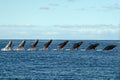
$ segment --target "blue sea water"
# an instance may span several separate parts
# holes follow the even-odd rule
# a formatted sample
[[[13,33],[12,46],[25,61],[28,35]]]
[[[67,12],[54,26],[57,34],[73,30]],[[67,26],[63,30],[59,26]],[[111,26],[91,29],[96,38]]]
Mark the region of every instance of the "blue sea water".
[[[58,51],[54,50],[56,47],[58,43],[62,42],[62,40],[53,40],[53,41],[49,47],[49,49],[44,51],[39,50],[42,46],[47,40],[40,40],[36,48],[36,50],[31,51],[27,51],[27,50],[30,45],[34,40],[27,40],[26,44],[25,45],[25,50],[21,51],[13,51],[15,50],[7,51],[2,51],[0,50],[0,80],[120,80],[120,41],[116,40],[70,40],[68,44],[65,46],[63,50]],[[78,42],[80,41],[81,41],[85,42],[80,46],[78,50],[66,50],[71,47],[73,43]],[[85,50],[90,43],[100,43],[100,44],[96,49],[96,50],[85,51]],[[102,51],[103,48],[110,44],[115,44],[118,46],[112,50],[108,51]],[[0,49],[3,48],[7,44],[9,40],[0,40]],[[12,40],[13,42],[12,48],[14,48],[22,41],[20,40]]]

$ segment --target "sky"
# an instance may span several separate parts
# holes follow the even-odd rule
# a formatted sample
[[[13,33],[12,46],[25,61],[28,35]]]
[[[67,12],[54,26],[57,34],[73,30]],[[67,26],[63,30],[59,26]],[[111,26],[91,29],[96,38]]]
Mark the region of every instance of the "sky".
[[[78,40],[120,40],[120,0],[0,0],[0,39],[53,39]]]

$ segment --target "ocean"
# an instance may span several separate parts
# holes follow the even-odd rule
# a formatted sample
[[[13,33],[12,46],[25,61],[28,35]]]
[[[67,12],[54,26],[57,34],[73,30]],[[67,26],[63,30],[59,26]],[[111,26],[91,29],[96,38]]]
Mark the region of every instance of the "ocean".
[[[118,40],[69,40],[68,44],[61,50],[55,50],[56,46],[60,43],[64,41],[62,40],[53,40],[53,41],[49,47],[48,50],[40,50],[40,49],[47,40],[40,40],[36,48],[36,50],[30,51],[26,50],[28,49],[30,45],[34,40],[26,40],[26,43],[24,47],[26,49],[21,51],[16,51],[12,49],[16,48],[21,41],[22,40],[12,40],[13,42],[11,51],[2,51],[0,50],[0,80],[120,80],[120,41]],[[76,50],[67,50],[76,42],[80,42],[78,41],[83,41],[83,44]],[[84,50],[92,43],[99,43],[100,45],[94,50]],[[114,44],[118,46],[114,48],[114,49],[106,51],[101,50],[106,46],[112,44]],[[5,47],[9,40],[0,40],[0,49],[1,49]]]

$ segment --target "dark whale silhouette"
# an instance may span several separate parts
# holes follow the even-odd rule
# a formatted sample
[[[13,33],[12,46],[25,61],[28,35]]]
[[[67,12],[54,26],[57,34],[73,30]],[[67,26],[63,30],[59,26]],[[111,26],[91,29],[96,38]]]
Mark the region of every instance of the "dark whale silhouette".
[[[31,45],[28,50],[34,50],[37,45],[39,41],[40,40],[35,40]]]
[[[24,48],[24,46],[26,42],[24,39],[18,46],[16,50],[23,50]]]
[[[59,50],[63,49],[63,47],[70,41],[66,40],[65,41],[57,45],[57,50]]]
[[[96,48],[99,44],[100,43],[94,43],[96,44],[92,44],[88,46],[86,50],[91,50]]]
[[[7,51],[11,50],[12,41],[9,41],[7,45],[2,49],[0,50]]]
[[[115,45],[110,45],[106,46],[103,50],[111,50],[117,46]]]
[[[45,43],[41,49],[42,50],[46,50],[52,42],[52,40],[49,40],[49,41]]]
[[[83,42],[76,42],[78,43],[74,43],[70,49],[71,50],[78,49],[79,47]]]

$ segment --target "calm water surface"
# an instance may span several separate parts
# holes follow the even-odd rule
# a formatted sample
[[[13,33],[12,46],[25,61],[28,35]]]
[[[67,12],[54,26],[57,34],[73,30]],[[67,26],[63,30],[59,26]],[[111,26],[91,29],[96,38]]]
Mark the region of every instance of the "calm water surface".
[[[47,40],[40,40],[36,48],[36,50],[32,51],[27,51],[27,50],[30,45],[34,40],[27,40],[26,44],[25,45],[25,50],[21,51],[15,51],[13,50],[5,52],[6,51],[0,51],[0,80],[120,80],[120,41],[107,41],[83,40],[84,43],[82,44],[78,50],[72,50],[74,51],[66,50],[71,47],[74,42],[78,42],[82,40],[70,40],[68,44],[65,46],[63,50],[58,51],[54,50],[56,47],[58,43],[62,42],[62,40],[53,40],[52,44],[50,45],[48,50],[44,51],[39,50],[42,46]],[[85,47],[86,49],[88,45],[92,43],[96,43],[96,42],[101,44],[96,48],[96,50],[85,51]],[[108,51],[102,51],[103,48],[110,44],[115,44],[118,46],[112,50]],[[8,42],[8,40],[0,40],[0,49],[4,47]],[[22,41],[20,40],[12,40],[13,42],[12,48],[14,48]]]

